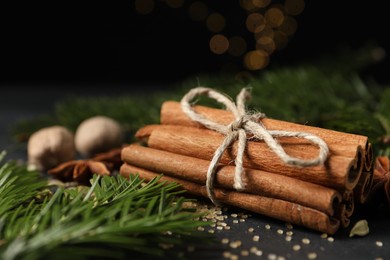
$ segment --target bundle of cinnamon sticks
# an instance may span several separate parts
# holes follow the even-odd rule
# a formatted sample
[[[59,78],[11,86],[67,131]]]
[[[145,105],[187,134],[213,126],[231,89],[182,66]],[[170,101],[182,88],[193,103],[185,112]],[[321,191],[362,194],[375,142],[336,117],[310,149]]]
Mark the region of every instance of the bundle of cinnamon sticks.
[[[364,203],[371,188],[373,172],[373,155],[371,144],[366,136],[357,135],[266,118],[262,118],[261,123],[269,130],[285,129],[313,134],[323,139],[329,147],[329,156],[324,165],[305,167],[286,165],[262,140],[248,139],[243,157],[245,190],[241,191],[234,190],[234,159],[237,153],[237,142],[224,152],[217,169],[215,181],[215,198],[222,203],[238,207],[294,224],[333,235],[341,227],[348,227],[350,218],[354,211],[354,203]],[[123,163],[120,169],[120,175],[139,174],[144,180],[150,180],[163,174],[161,181],[177,182],[191,194],[208,197],[205,185],[207,171],[214,153],[225,137],[222,134],[215,132],[192,120],[183,112],[180,103],[173,101],[163,102],[161,110],[161,123],[157,125],[148,125],[138,130],[135,136],[145,144],[132,144],[122,149],[121,156]],[[318,152],[318,148],[306,140],[297,138],[277,137],[278,141],[289,155],[304,159],[310,159]],[[226,125],[234,121],[234,117],[230,111],[202,106],[193,106],[194,111],[213,121]]]

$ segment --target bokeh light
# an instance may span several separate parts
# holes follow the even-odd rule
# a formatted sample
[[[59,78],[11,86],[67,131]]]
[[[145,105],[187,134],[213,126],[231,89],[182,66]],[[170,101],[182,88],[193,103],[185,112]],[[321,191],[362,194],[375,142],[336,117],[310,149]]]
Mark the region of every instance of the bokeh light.
[[[225,54],[220,68],[220,72],[227,73],[240,73],[247,78],[247,73],[251,73],[265,68],[270,64],[271,55],[277,51],[284,49],[296,32],[298,27],[296,16],[302,13],[305,7],[305,0],[280,0],[276,1],[268,0],[238,0],[237,4],[238,8],[234,11],[235,17],[225,14],[226,10],[222,7],[219,9],[217,5],[208,1],[196,0],[192,1],[178,0],[135,0],[135,8],[139,14],[149,14],[156,8],[157,3],[163,3],[172,8],[180,10],[186,10],[188,17],[192,20],[203,24],[210,35],[209,42],[209,48],[211,53],[219,55]],[[244,20],[236,20],[236,16],[243,17]]]
[[[254,6],[258,8],[264,8],[268,6],[271,2],[271,0],[253,0],[251,1]]]
[[[260,30],[262,29],[260,28],[265,26],[265,19],[263,15],[259,13],[252,13],[247,17],[246,22],[246,27],[249,32],[255,32],[256,30]]]
[[[259,70],[265,68],[268,64],[269,60],[269,56],[268,53],[263,50],[254,50],[247,53],[246,54],[244,58],[244,65],[247,69],[252,71],[257,70]]]
[[[226,36],[225,36],[221,34],[216,34],[211,38],[209,43],[210,49],[213,53],[218,54],[222,54],[226,52],[228,50],[229,46],[229,41]]]
[[[268,54],[269,55],[273,53],[275,51],[276,47],[275,43],[273,38],[266,36],[261,36],[256,42],[256,49],[261,50],[263,50],[267,52]]]
[[[274,7],[272,7],[266,11],[265,16],[266,24],[274,28],[277,27],[278,27],[283,23],[284,19],[284,15],[282,10],[278,8]]]

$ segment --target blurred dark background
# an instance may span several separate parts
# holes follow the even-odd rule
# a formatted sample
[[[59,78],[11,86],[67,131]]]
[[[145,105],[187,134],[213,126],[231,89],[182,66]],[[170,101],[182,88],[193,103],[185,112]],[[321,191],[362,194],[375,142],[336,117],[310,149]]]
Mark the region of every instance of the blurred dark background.
[[[0,6],[0,26],[1,36],[0,59],[1,68],[0,77],[0,84],[7,87],[15,85],[22,86],[80,86],[108,84],[115,85],[149,84],[159,87],[202,73],[217,73],[223,64],[232,60],[239,63],[238,59],[225,54],[217,55],[209,50],[209,40],[212,34],[203,23],[191,20],[185,6],[194,1],[186,1],[180,8],[171,8],[162,1],[154,1],[154,10],[148,14],[141,14],[135,10],[135,1],[103,1],[99,0],[91,1],[58,0],[56,1],[1,1]],[[388,30],[386,23],[388,12],[384,1],[318,1],[306,0],[304,11],[295,17],[298,23],[297,31],[291,38],[285,48],[272,54],[268,68],[275,64],[287,65],[337,51],[340,47],[359,48],[369,41],[389,50]],[[243,30],[247,13],[239,6],[238,1],[229,1],[215,0],[206,2],[211,11],[221,12],[227,20],[225,34],[241,34],[249,42],[254,40]],[[388,82],[387,70],[389,62],[387,58],[365,72],[371,74],[380,82]]]

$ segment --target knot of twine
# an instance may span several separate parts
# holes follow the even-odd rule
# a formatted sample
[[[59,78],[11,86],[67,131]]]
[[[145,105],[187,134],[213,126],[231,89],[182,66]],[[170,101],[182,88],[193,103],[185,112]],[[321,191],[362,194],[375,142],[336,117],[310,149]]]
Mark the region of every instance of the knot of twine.
[[[302,167],[314,166],[322,164],[326,161],[329,151],[327,144],[319,137],[309,133],[278,130],[267,130],[260,120],[266,116],[263,113],[249,114],[245,111],[245,101],[251,97],[250,93],[248,88],[243,88],[238,95],[236,99],[236,104],[227,96],[212,89],[203,87],[198,87],[190,90],[181,100],[181,106],[184,113],[193,120],[205,126],[205,127],[225,135],[225,139],[215,152],[208,169],[207,174],[206,187],[208,196],[215,205],[218,205],[213,186],[217,168],[220,160],[225,151],[234,141],[238,140],[237,154],[235,160],[234,188],[239,191],[246,189],[242,179],[244,171],[243,164],[243,158],[248,135],[264,141],[268,146],[285,164]],[[233,113],[235,120],[228,125],[223,125],[213,121],[196,112],[190,103],[199,95],[206,95],[211,98],[224,105],[227,109]],[[292,137],[303,138],[308,140],[319,147],[319,153],[317,158],[305,160],[289,156],[274,137]]]

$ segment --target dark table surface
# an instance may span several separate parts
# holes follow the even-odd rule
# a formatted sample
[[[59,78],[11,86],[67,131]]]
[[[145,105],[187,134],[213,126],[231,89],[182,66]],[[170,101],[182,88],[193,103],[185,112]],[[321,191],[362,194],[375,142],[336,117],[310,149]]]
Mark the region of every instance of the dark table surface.
[[[214,227],[206,228],[205,232],[213,233],[220,242],[215,245],[196,247],[194,251],[187,254],[196,260],[200,257],[208,259],[235,259],[230,256],[235,255],[240,259],[315,259],[342,259],[390,259],[390,213],[388,209],[379,208],[371,211],[358,207],[351,220],[351,225],[347,228],[341,228],[333,237],[334,241],[321,237],[321,233],[316,232],[294,225],[292,230],[288,229],[285,222],[280,221],[259,215],[232,208],[222,211],[222,215],[227,215],[225,222],[230,226],[230,230]],[[63,86],[61,88],[54,86],[50,88],[4,86],[5,88],[0,97],[0,150],[7,150],[9,159],[26,159],[25,145],[14,142],[11,136],[11,128],[18,121],[50,113],[55,103],[70,94],[74,94],[86,96],[107,95],[104,91],[96,91],[92,92],[87,89],[79,88],[72,88],[73,93]],[[366,237],[349,237],[349,232],[354,223],[361,219],[367,219],[370,231]],[[130,92],[135,86],[122,86],[114,93],[119,95],[124,92]],[[293,231],[291,242],[286,240],[286,231]],[[241,245],[234,249],[234,241],[242,241]],[[301,240],[305,238],[309,239],[310,243],[306,244]],[[294,250],[294,245],[300,245],[300,250]],[[255,241],[254,236],[259,236],[259,240]],[[267,229],[266,225],[270,225],[271,229]],[[246,216],[241,218],[241,213]],[[233,214],[239,214],[238,218]],[[383,246],[377,245],[381,242]]]

